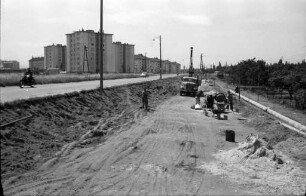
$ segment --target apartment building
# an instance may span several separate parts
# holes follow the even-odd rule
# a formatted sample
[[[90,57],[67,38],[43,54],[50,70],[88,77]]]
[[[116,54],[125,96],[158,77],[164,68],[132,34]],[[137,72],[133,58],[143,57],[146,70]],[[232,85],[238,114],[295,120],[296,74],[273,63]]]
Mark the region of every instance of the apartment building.
[[[150,60],[149,58],[145,58],[147,57],[141,54],[137,54],[139,55],[134,55],[134,67],[135,71],[133,72],[137,73],[146,72],[151,72],[149,68]]]
[[[44,65],[44,57],[32,57],[29,61],[29,68],[30,68],[35,71],[39,71],[44,70],[47,68]]]
[[[171,63],[169,60],[164,60],[163,62],[163,66],[162,67],[163,73],[170,73],[170,69]]]
[[[100,49],[100,42],[99,33],[97,33],[92,30],[86,30],[82,30],[74,32],[70,34],[66,34],[66,44],[67,42],[66,51],[66,72],[90,72],[92,73],[99,72],[100,68],[99,69],[100,52],[99,47]],[[111,72],[114,70],[112,57],[112,34],[104,34],[103,41],[104,48],[103,61],[103,72]]]
[[[128,44],[123,44],[120,42],[117,42],[113,43],[113,50],[114,68],[113,72],[120,73],[130,73],[134,72],[135,67],[134,64],[134,45]]]
[[[160,59],[159,59],[155,57],[156,58],[151,58],[149,59],[148,68],[148,72],[152,73],[156,73],[156,74],[160,73]]]
[[[14,60],[9,61],[3,60],[2,59],[1,64],[2,64],[1,69],[7,69],[16,70],[20,69],[20,63],[18,61]]]
[[[52,44],[54,45],[45,46],[44,49],[44,67],[47,69],[58,69],[64,71],[65,71],[66,67],[65,59],[66,47],[66,46],[59,44],[56,45]]]
[[[176,74],[180,73],[181,65],[179,63],[175,62],[171,62],[170,65],[170,73],[175,73]]]
[[[82,30],[74,32],[70,34],[66,34],[67,38],[66,68],[67,72],[99,72],[100,50],[100,38],[99,33],[95,32],[92,30]],[[119,42],[112,43],[112,38],[113,34],[104,34],[103,39],[103,73],[125,73],[134,72],[134,45],[128,44],[123,44]]]
[[[145,71],[151,73],[159,74],[160,72],[160,59],[156,58],[158,57],[152,58],[148,58],[142,55],[143,54],[137,54],[139,55],[135,55],[135,61],[134,65],[135,73],[139,73],[143,71]],[[162,73],[172,73],[176,74],[180,72],[180,68],[181,66],[180,64],[176,62],[172,62],[168,60],[164,60],[163,62],[162,60]]]

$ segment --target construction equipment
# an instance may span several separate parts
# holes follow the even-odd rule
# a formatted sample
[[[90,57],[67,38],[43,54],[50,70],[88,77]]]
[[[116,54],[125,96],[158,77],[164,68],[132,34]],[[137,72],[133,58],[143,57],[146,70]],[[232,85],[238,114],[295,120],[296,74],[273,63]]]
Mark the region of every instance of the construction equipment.
[[[189,74],[189,77],[193,77],[194,73],[193,62],[193,47],[191,47],[190,58]]]
[[[203,79],[203,76],[205,71],[203,63],[203,54],[201,54],[200,59],[200,67],[201,75],[201,79]]]
[[[220,114],[225,112],[226,100],[227,102],[226,96],[222,93],[217,93],[215,96],[214,100],[215,100],[213,104],[213,108],[212,110],[214,114]]]

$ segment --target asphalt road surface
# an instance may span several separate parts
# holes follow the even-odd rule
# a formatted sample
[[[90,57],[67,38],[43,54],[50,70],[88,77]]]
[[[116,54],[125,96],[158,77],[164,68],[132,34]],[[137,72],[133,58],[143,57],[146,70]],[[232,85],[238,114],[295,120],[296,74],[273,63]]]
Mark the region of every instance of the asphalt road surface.
[[[72,92],[77,91],[87,90],[99,88],[100,84],[99,79],[94,81],[75,82],[69,83],[61,83],[41,85],[37,85],[33,88],[27,86],[22,89],[18,86],[6,87],[0,87],[0,102],[4,103],[6,102],[10,102],[15,100],[32,98],[37,97],[41,97]],[[159,75],[155,76],[152,76],[144,78],[132,78],[124,79],[108,80],[104,80],[104,87],[108,87],[121,85],[155,80],[159,79]],[[165,78],[170,77],[175,77],[177,74],[166,74],[161,77]]]

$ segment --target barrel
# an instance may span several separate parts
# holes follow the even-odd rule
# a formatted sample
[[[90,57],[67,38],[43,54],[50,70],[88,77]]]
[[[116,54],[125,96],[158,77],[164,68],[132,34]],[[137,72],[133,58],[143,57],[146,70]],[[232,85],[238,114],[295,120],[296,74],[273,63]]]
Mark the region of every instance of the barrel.
[[[228,116],[226,115],[225,114],[223,119],[225,120],[228,120]]]
[[[235,132],[232,130],[227,130],[225,131],[226,133],[226,141],[233,142],[235,142]]]

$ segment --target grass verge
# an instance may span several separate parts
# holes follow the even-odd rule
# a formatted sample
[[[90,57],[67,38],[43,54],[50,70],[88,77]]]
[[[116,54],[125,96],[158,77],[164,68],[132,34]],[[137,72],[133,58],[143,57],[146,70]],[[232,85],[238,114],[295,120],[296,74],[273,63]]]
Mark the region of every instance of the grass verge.
[[[100,79],[100,74],[55,74],[53,75],[35,75],[33,76],[38,84],[63,83],[76,82],[98,80]],[[0,86],[4,87],[7,86],[14,86],[18,85],[23,76],[23,73],[6,73],[4,74],[0,74]],[[118,79],[127,78],[135,78],[140,77],[140,73],[104,73],[103,76],[104,80]]]

